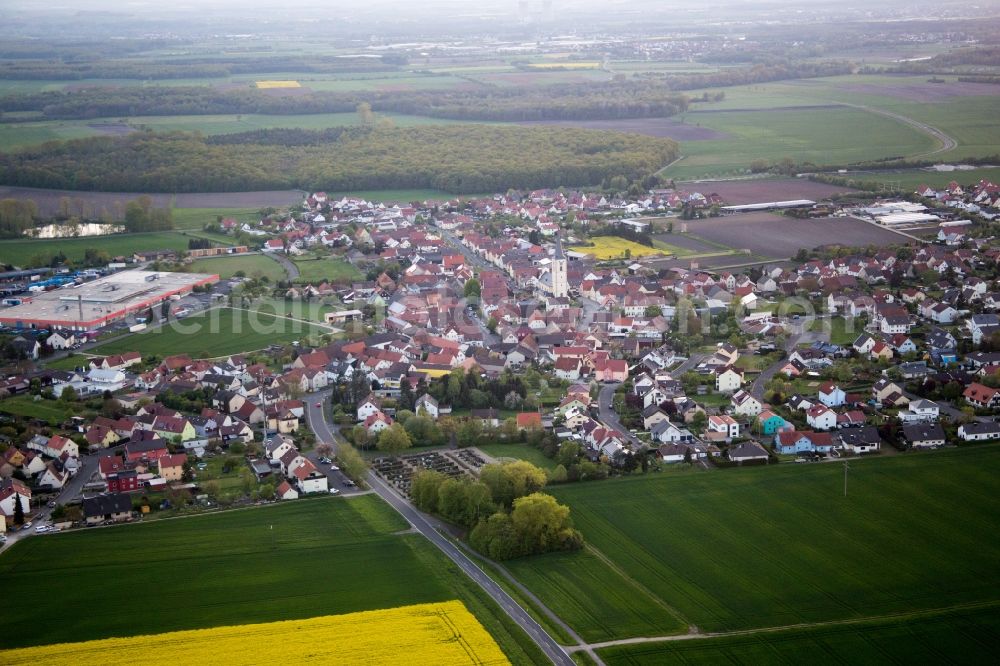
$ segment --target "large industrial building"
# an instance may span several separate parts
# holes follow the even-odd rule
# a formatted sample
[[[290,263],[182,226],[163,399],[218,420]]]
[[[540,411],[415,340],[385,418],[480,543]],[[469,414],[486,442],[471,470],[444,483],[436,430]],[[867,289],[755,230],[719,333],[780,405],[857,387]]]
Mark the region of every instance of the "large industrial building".
[[[57,328],[85,331],[93,330],[158,305],[172,296],[190,293],[194,287],[218,282],[219,275],[135,270],[117,273],[91,281],[36,293],[24,298],[21,304],[0,309],[0,324],[17,328]]]

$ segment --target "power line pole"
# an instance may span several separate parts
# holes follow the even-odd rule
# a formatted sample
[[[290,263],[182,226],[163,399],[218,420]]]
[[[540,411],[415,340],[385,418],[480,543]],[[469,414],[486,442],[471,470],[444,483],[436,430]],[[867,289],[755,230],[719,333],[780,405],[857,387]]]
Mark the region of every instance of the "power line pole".
[[[848,491],[848,481],[849,461],[845,459],[844,464],[844,497],[847,497]]]

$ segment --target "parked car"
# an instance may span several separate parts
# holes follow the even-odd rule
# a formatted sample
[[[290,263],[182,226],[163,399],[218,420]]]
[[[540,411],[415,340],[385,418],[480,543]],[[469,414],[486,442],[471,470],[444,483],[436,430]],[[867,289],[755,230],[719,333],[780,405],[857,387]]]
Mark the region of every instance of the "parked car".
[[[335,495],[340,493],[339,489],[335,488],[330,488],[329,491],[329,493]]]

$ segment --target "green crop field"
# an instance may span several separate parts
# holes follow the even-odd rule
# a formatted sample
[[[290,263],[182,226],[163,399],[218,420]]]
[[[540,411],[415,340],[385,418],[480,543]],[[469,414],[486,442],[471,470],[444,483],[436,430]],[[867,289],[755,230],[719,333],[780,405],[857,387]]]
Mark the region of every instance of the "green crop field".
[[[284,268],[275,260],[265,255],[238,255],[197,259],[189,266],[193,272],[218,274],[223,280],[233,277],[235,273],[242,271],[246,277],[264,276],[273,281],[285,280],[286,276]]]
[[[335,258],[322,257],[309,259],[299,259],[294,261],[300,272],[299,277],[294,281],[302,283],[319,283],[325,281],[343,283],[347,283],[364,278],[363,274],[352,264],[343,259]]]
[[[286,504],[135,525],[27,538],[0,556],[0,572],[8,598],[32,598],[19,612],[0,615],[0,647],[5,648],[320,616],[455,599],[462,600],[499,642],[514,664],[538,663],[540,655],[523,634],[454,565],[417,534],[394,534],[407,528],[406,522],[374,495],[347,499],[301,500]]]
[[[1000,497],[997,479],[1000,472],[1000,446],[991,445],[928,453],[851,461],[849,496],[843,497],[843,470],[840,464],[797,465],[722,471],[709,474],[656,475],[550,488],[552,494],[572,507],[574,521],[591,545],[683,619],[703,631],[721,631],[877,617],[1000,601],[1000,576],[993,565],[1000,555],[1000,541],[983,537],[1000,529]],[[573,568],[573,555],[553,568],[541,557],[534,566],[539,570]]]
[[[89,356],[85,354],[76,353],[72,353],[64,357],[54,360],[43,360],[44,364],[47,369],[64,370],[71,371],[75,370],[79,367],[87,368],[89,360]]]
[[[979,611],[963,611],[928,617],[903,617],[874,623],[792,630],[743,636],[677,641],[608,647],[597,652],[608,666],[634,666],[670,663],[689,664],[716,664],[723,663],[746,664],[775,663],[865,664],[886,663],[992,663],[1000,647],[1000,610],[996,606]]]
[[[861,124],[844,126],[841,111],[867,112],[860,109],[824,108],[833,105],[852,104],[893,113],[933,126],[957,140],[957,148],[934,156],[944,162],[1000,154],[1000,139],[995,120],[999,90],[993,95],[962,96],[948,87],[956,83],[955,77],[945,76],[942,84],[927,83],[928,76],[849,75],[823,78],[785,81],[714,89],[708,92],[725,92],[725,99],[719,102],[698,103],[684,117],[686,122],[732,133],[742,141],[735,155],[742,155],[744,146],[759,151],[762,158],[774,159],[773,151],[781,149],[795,159],[811,159],[818,164],[840,164],[877,158],[920,154],[939,146],[936,141],[899,121],[870,113]],[[666,173],[676,177],[697,177],[711,173],[724,173],[728,163],[738,161],[727,157],[732,144],[722,141],[685,142],[683,150],[693,161],[684,160]],[[811,117],[816,124],[813,137],[807,134],[805,143],[799,143],[799,132],[810,128],[792,120],[790,144],[761,137],[748,137],[746,125],[759,126],[766,132],[771,123],[757,120],[761,115],[772,115],[776,118],[793,119],[798,116]],[[814,141],[819,145],[836,148],[820,160],[809,156],[808,143]],[[884,123],[895,124],[891,140],[883,133]],[[825,120],[832,111],[833,125]],[[741,157],[744,166],[750,162]]]
[[[297,340],[305,340],[330,332],[327,328],[266,314],[226,308],[217,308],[207,312],[180,319],[173,319],[165,326],[127,336],[99,346],[91,351],[95,354],[103,355],[137,351],[146,356],[162,356],[174,354],[188,354],[196,358],[213,358],[263,349],[269,345],[287,343]]]
[[[69,259],[74,261],[82,259],[87,249],[92,248],[106,251],[112,256],[131,256],[134,252],[167,249],[180,252],[188,249],[189,237],[182,232],[149,232],[151,233],[119,234],[107,236],[83,238],[41,240],[37,239],[20,239],[4,240],[0,245],[0,261],[24,267],[33,257],[49,257],[60,251]],[[46,259],[45,266],[49,263]]]
[[[682,148],[684,159],[662,173],[675,178],[693,178],[734,173],[748,168],[754,159],[764,159],[774,163],[788,156],[798,162],[809,161],[818,164],[843,164],[932,150],[936,145],[931,138],[916,130],[895,120],[857,109],[847,108],[792,110],[738,111],[715,113],[688,113],[686,122],[727,134],[725,139],[685,142]]]
[[[546,457],[540,450],[526,444],[514,443],[490,443],[492,444],[481,445],[477,448],[496,458],[512,458],[527,461],[541,468],[552,470],[556,465],[554,460]]]
[[[571,554],[557,553],[531,558],[523,558],[506,563],[509,570],[588,643],[627,637],[670,635],[686,631],[688,626],[633,583],[610,568],[593,554],[585,551]]]

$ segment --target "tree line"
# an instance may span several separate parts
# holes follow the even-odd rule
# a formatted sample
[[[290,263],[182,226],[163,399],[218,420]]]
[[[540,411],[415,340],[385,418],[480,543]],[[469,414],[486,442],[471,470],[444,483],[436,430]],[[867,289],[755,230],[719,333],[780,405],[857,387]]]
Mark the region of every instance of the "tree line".
[[[156,208],[149,196],[143,195],[127,203],[124,208],[123,219],[126,231],[133,232],[169,230],[173,228],[172,209],[168,207]],[[21,199],[7,198],[0,200],[0,237],[5,238],[21,237],[30,229],[43,220],[36,202],[31,199]],[[68,206],[63,207],[63,201],[68,203],[69,199],[62,196],[60,203],[60,213],[51,218],[61,222],[73,223],[92,221],[110,222],[103,214],[100,219],[93,216],[79,217],[66,213]]]
[[[423,511],[435,513],[452,522],[472,530],[468,538],[472,546],[492,559],[505,560],[523,556],[555,551],[578,550],[584,545],[581,533],[573,527],[569,507],[560,504],[551,496],[541,492],[548,480],[544,471],[524,460],[511,463],[485,465],[478,480],[450,478],[433,470],[420,471],[413,479],[411,494],[414,504]]]
[[[353,112],[362,104],[368,104],[375,112],[408,114],[459,120],[523,121],[539,120],[604,119],[669,116],[688,110],[689,99],[656,81],[633,80],[616,82],[567,84],[558,87],[506,88],[487,88],[454,90],[394,91],[312,91],[296,95],[292,104],[284,97],[253,88],[223,90],[205,86],[187,87],[177,86],[125,87],[110,89],[97,87],[71,91],[52,91],[0,97],[0,111],[34,111],[49,119],[84,119],[104,117],[159,115],[250,114],[308,114]]]
[[[332,141],[279,148],[260,143],[214,144],[198,134],[141,132],[122,137],[98,137],[51,143],[0,156],[0,180],[3,184],[58,189],[147,192],[248,191],[269,189],[342,190],[431,188],[456,193],[468,193],[565,186],[572,187],[595,185],[610,174],[621,174],[631,180],[642,178],[677,158],[678,146],[673,140],[620,133],[567,128],[468,125],[403,128],[351,128]]]

